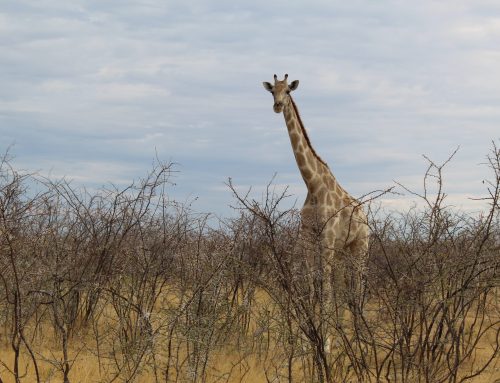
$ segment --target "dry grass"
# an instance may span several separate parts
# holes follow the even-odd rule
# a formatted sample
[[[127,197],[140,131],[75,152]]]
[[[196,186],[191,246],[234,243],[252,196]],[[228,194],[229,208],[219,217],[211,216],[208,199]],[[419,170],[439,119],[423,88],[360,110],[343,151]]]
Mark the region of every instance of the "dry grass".
[[[272,365],[272,361],[264,362],[253,356],[245,357],[245,363],[241,365],[241,355],[221,352],[216,355],[212,368],[212,379],[208,378],[207,382],[220,382],[223,375],[231,373],[231,378],[226,382],[243,383],[261,383],[266,381],[265,370],[265,364]],[[107,382],[106,377],[101,374],[97,358],[90,351],[80,351],[78,358],[70,374],[70,382],[87,383]],[[500,381],[500,360],[497,360],[485,370],[483,374],[471,380],[472,383],[491,383]],[[42,382],[58,382],[62,381],[61,375],[51,363],[41,361],[40,365]],[[26,354],[23,354],[21,365],[27,367],[23,382],[36,382],[35,375],[30,365]],[[137,382],[146,383],[155,383],[155,378],[151,372],[145,372],[138,376]],[[485,349],[489,346],[485,344],[478,349],[476,357],[477,362],[482,362],[488,357]],[[0,350],[0,360],[7,361],[12,358],[12,352],[3,346]],[[61,355],[56,351],[48,349],[41,349],[41,353],[51,358],[58,357],[61,361]],[[15,383],[15,379],[4,371],[1,376],[4,383]],[[71,350],[71,355],[75,354],[78,350]]]
[[[300,215],[293,209],[278,209],[287,192],[275,194],[270,183],[260,203],[232,188],[241,216],[221,222],[219,228],[208,227],[208,215],[193,213],[188,206],[173,202],[167,194],[171,164],[159,164],[142,180],[120,191],[113,187],[95,192],[76,190],[67,182],[54,183],[14,171],[7,156],[0,157],[0,378],[0,382],[62,382],[66,383],[155,382],[312,382],[317,383],[351,382],[457,383],[467,374],[480,376],[468,381],[493,383],[500,378],[500,362],[492,359],[500,352],[500,316],[497,293],[500,264],[500,150],[495,145],[488,159],[494,178],[486,183],[491,210],[482,216],[472,216],[447,208],[442,187],[442,166],[429,161],[422,193],[408,191],[424,201],[424,209],[386,215],[371,211],[369,221],[371,232],[369,258],[365,259],[338,248],[334,259],[323,252],[321,224],[312,235],[302,236]],[[345,278],[336,279],[332,290],[325,262],[339,269]],[[28,189],[35,182],[38,186],[35,192]]]
[[[253,339],[258,331],[257,324],[252,321],[247,339],[240,349],[233,346],[214,350],[210,358],[205,381],[209,383],[215,382],[240,383],[257,383],[266,382],[266,371],[285,369],[281,364],[286,357],[280,344],[269,344],[269,353],[258,355],[257,346]],[[82,329],[79,334],[73,336],[71,344],[75,345],[69,349],[70,357],[75,362],[69,376],[71,382],[86,383],[109,382],[112,376],[95,354],[95,341],[89,329]],[[54,335],[50,322],[40,325],[31,345],[37,352],[41,378],[41,382],[62,382],[62,375],[57,362],[62,363],[63,358],[60,349],[60,339]],[[473,360],[474,364],[483,364],[491,354],[494,341],[494,331],[490,331],[476,349]],[[474,383],[491,383],[500,381],[500,360],[496,360],[486,368],[481,375],[468,381]],[[33,366],[25,349],[21,354],[22,382],[36,382]],[[3,333],[0,348],[0,360],[8,365],[14,355]],[[134,381],[144,383],[157,383],[155,377],[150,368],[146,368],[138,374]],[[260,290],[256,292],[257,301],[255,307],[265,307],[267,311],[272,309],[269,296]],[[296,381],[301,382],[307,374],[304,370],[303,360],[297,358],[293,368],[296,373]],[[7,372],[5,368],[0,368],[0,376],[3,383],[15,383],[13,376]],[[108,317],[113,311],[109,306],[106,310]],[[179,382],[191,381],[179,376]],[[174,373],[169,381],[176,381]],[[166,343],[164,338],[160,342]],[[164,381],[161,376],[159,381]],[[465,372],[468,366],[464,366]]]

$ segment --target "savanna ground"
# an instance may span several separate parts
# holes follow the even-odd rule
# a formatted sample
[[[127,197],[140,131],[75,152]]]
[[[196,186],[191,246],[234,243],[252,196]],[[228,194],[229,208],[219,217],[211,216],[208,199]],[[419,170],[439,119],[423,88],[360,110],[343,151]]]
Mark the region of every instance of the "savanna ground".
[[[171,164],[157,164],[144,179],[123,189],[110,188],[91,192],[15,170],[6,154],[0,161],[0,382],[423,382],[493,382],[500,378],[500,293],[499,289],[500,243],[500,151],[494,145],[488,157],[492,178],[485,182],[484,200],[490,209],[476,215],[459,212],[447,206],[443,187],[442,166],[429,161],[422,192],[413,192],[425,207],[390,213],[377,210],[377,198],[389,190],[372,193],[361,200],[369,214],[371,241],[366,263],[341,252],[334,267],[342,267],[347,280],[332,293],[325,290],[321,251],[321,231],[305,245],[299,234],[300,220],[297,210],[279,208],[287,193],[276,193],[271,186],[258,202],[232,188],[237,217],[215,223],[168,198]]]

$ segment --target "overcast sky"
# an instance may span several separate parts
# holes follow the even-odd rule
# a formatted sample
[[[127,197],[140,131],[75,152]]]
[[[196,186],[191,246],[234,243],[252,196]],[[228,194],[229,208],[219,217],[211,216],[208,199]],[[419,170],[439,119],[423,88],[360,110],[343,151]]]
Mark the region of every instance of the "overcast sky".
[[[500,8],[499,0],[341,1],[190,1],[146,0],[138,1],[16,0],[0,4],[0,152],[4,152],[10,145],[16,168],[72,179],[76,184],[94,187],[111,182],[122,186],[146,174],[156,157],[178,163],[172,196],[181,201],[196,198],[194,210],[227,215],[232,197],[224,184],[229,176],[241,187],[252,186],[257,194],[276,172],[276,184],[289,186],[300,206],[306,191],[294,160],[283,117],[272,112],[272,96],[262,88],[262,81],[271,81],[274,73],[301,81],[293,95],[317,152],[327,162],[341,184],[355,197],[393,184],[394,179],[419,191],[426,166],[422,153],[439,162],[444,160],[460,145],[459,151],[445,173],[450,204],[474,209],[469,197],[484,196],[485,158],[494,139],[498,143],[500,128]],[[409,204],[409,196],[385,198],[386,205],[396,207]]]

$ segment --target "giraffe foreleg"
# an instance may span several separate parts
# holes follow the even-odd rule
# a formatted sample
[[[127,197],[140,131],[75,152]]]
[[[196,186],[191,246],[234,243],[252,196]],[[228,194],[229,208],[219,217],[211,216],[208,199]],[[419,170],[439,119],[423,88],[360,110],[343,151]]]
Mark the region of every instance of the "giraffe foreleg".
[[[348,303],[352,310],[360,310],[364,299],[366,274],[367,270],[368,244],[368,236],[364,237],[361,237],[349,245],[349,260],[348,271],[346,274],[346,283],[348,287],[348,292],[347,297]]]

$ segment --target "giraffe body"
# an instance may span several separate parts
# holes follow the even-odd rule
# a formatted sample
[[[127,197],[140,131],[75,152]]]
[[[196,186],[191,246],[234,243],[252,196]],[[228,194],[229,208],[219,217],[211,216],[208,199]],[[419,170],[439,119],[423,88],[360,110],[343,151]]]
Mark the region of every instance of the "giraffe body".
[[[293,151],[297,164],[308,191],[306,199],[301,211],[302,226],[302,235],[307,237],[308,233],[319,236],[321,243],[321,259],[324,271],[327,275],[327,286],[329,280],[334,284],[328,288],[330,294],[344,286],[343,266],[344,262],[343,256],[348,255],[355,258],[360,267],[364,267],[364,261],[368,248],[368,240],[369,232],[367,224],[367,218],[359,202],[340,186],[327,164],[316,153],[312,146],[299,114],[298,109],[290,94],[298,85],[298,80],[287,84],[287,74],[282,82],[275,77],[274,85],[264,81],[264,87],[274,95],[274,104],[273,108],[276,113],[283,112]]]

